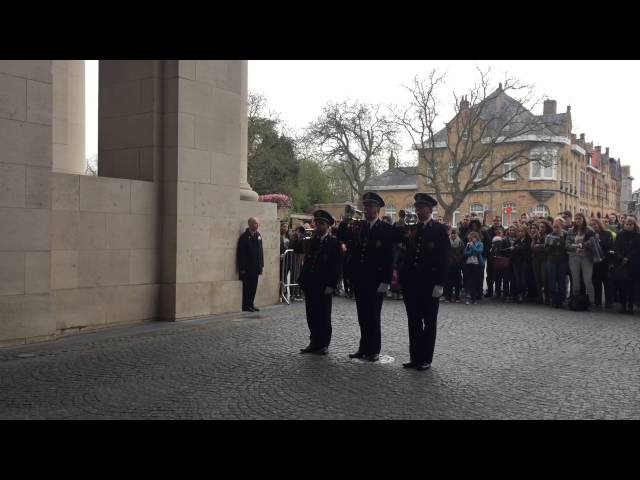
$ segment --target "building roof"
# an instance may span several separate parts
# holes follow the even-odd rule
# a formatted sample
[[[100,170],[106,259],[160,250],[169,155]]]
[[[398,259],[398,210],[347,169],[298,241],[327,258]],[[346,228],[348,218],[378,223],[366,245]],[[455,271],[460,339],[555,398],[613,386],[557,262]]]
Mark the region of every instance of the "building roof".
[[[562,136],[568,136],[566,125],[570,117],[568,112],[542,115],[534,115],[518,101],[506,94],[502,88],[498,88],[480,103],[472,107],[472,111],[481,108],[480,118],[490,122],[487,128],[487,135],[493,137],[502,136],[511,132],[523,131],[523,134],[545,137]],[[434,135],[434,143],[443,145],[448,139],[446,126]]]
[[[365,188],[369,190],[391,190],[416,189],[418,176],[417,167],[395,167],[397,168],[390,169],[379,175],[371,178],[367,183]]]

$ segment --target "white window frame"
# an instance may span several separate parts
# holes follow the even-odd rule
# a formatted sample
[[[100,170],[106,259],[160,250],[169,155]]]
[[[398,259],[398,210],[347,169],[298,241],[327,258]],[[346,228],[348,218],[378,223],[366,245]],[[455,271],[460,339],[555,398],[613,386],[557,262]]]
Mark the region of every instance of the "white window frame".
[[[517,180],[517,171],[513,170],[509,172],[504,174],[502,178],[507,181],[513,181]],[[504,162],[503,167],[503,172],[504,172],[512,168],[513,168],[516,163],[515,159],[510,161]]]
[[[546,205],[542,204],[538,204],[532,211],[531,213],[533,217],[541,216],[545,217],[545,218],[550,215],[550,211],[549,209]]]
[[[385,207],[385,215],[389,216],[393,222],[395,219],[397,212],[397,211],[396,207],[392,204],[386,204]]]
[[[470,206],[469,214],[474,213],[476,214],[478,218],[482,219],[482,218],[484,214],[485,206],[477,202],[473,202]],[[474,210],[474,206],[478,206],[482,209],[480,210]]]
[[[414,204],[408,204],[404,209],[407,214],[412,213],[410,214],[415,214],[415,208]]]
[[[460,218],[462,215],[460,210],[456,210],[453,214],[452,221],[452,225],[456,227],[457,227],[460,221]]]
[[[482,180],[484,171],[483,170],[484,165],[481,165],[477,172],[475,177],[473,180],[474,182],[478,182]],[[472,166],[471,171],[473,171],[476,167],[479,162],[480,164],[480,161],[474,161],[473,163],[472,161]]]
[[[546,166],[536,160],[532,160],[530,163],[530,174],[529,176],[530,180],[556,180],[558,162],[559,160],[559,149],[556,147],[542,146],[538,146],[531,149],[529,153],[530,160],[540,156],[550,155],[553,156],[553,163],[550,167]],[[540,175],[534,175],[534,167],[539,168]],[[550,175],[544,175],[549,168],[550,170]]]
[[[454,166],[453,162],[450,162],[448,166],[447,175],[447,179],[448,183],[453,183],[453,171],[455,168],[455,164]]]

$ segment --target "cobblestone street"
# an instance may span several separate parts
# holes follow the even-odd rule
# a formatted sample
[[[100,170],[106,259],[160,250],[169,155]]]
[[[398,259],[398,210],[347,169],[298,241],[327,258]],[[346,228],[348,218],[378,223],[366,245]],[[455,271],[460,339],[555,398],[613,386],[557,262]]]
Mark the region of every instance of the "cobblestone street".
[[[403,302],[386,300],[383,309],[383,352],[387,362],[365,363],[346,357],[356,349],[359,336],[354,302],[340,297],[334,300],[333,341],[328,356],[302,355],[297,352],[309,342],[303,303],[268,308],[254,314],[241,314],[180,323],[152,323],[116,328],[66,338],[59,341],[0,350],[0,418],[5,419],[517,419],[599,419],[640,418],[640,317],[610,313],[578,313],[531,305],[514,305],[483,301],[483,305],[441,304],[437,344],[432,370],[422,372],[400,368],[408,356],[408,336]]]

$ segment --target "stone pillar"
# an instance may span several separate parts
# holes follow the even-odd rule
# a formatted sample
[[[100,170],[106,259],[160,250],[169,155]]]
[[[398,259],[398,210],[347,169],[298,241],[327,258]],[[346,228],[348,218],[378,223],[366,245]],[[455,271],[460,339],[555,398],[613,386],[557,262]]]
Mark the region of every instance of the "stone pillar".
[[[256,201],[259,195],[253,191],[247,180],[248,156],[248,61],[244,60],[241,63],[240,91],[241,93],[241,115],[240,120],[241,124],[240,151],[240,200]]]
[[[163,74],[159,69],[163,63],[157,60],[101,60],[99,72],[99,100],[98,175],[103,176],[139,180],[154,181],[158,160],[158,112],[160,108],[159,79]]]
[[[51,245],[50,240],[52,153],[52,62],[48,60],[2,60],[0,64],[0,232],[0,338],[0,346],[27,342],[48,338],[55,333],[55,324],[50,286]]]
[[[85,143],[85,69],[84,60],[54,60],[52,64],[53,84],[53,171],[62,173],[79,174],[84,174],[86,170]]]
[[[277,303],[279,243],[275,204],[241,201],[238,194],[239,180],[246,168],[243,131],[246,126],[246,61],[181,60],[169,68],[165,84],[165,97],[172,101],[166,105],[164,175],[164,206],[163,311],[166,319],[182,319],[241,310],[241,286],[236,267],[236,246],[239,235],[246,227],[248,217],[255,216],[261,218],[268,285],[262,288],[262,305]]]

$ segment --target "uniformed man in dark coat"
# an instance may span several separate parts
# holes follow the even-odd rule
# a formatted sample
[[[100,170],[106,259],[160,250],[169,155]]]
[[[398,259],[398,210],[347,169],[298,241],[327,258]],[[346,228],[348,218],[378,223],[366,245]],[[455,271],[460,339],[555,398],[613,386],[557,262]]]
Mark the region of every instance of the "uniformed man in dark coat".
[[[239,237],[237,248],[237,264],[239,272],[239,277],[243,284],[242,305],[242,310],[252,312],[259,310],[254,304],[259,275],[261,275],[264,267],[264,258],[263,253],[262,238],[258,231],[259,223],[256,218],[252,217],[248,221],[249,226],[243,234]]]
[[[372,192],[368,192],[363,195],[364,219],[359,223],[358,228],[351,231],[353,247],[349,262],[352,283],[356,301],[358,320],[361,333],[360,343],[357,352],[350,354],[350,358],[359,358],[374,362],[378,360],[381,347],[381,310],[384,297],[391,284],[393,263],[392,236],[393,227],[378,218],[380,209],[384,204],[383,198]]]
[[[302,271],[297,282],[305,294],[305,300],[307,321],[310,332],[310,344],[305,348],[301,349],[301,353],[327,354],[332,332],[331,319],[332,302],[333,294],[337,287],[340,267],[340,247],[337,239],[331,233],[330,226],[334,224],[334,219],[329,213],[323,210],[318,210],[314,213],[315,231],[310,241],[310,250],[304,261]]]
[[[437,205],[437,201],[425,193],[417,193],[414,197],[418,223],[411,231],[406,241],[406,257],[400,273],[400,279],[408,320],[410,347],[410,362],[402,364],[406,368],[414,368],[418,370],[428,370],[432,362],[436,337],[437,319],[439,300],[446,282],[447,265],[450,247],[446,226],[435,221],[431,217],[433,207]]]

